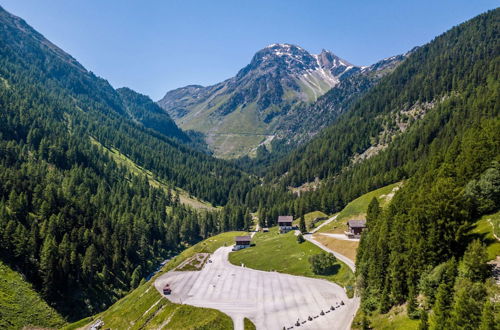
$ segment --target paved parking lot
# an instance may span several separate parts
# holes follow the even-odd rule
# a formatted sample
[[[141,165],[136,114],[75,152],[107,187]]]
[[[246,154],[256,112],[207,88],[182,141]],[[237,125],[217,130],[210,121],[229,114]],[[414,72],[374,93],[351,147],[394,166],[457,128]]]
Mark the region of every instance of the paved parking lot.
[[[155,282],[155,286],[161,293],[165,284],[169,283],[172,289],[172,294],[166,297],[174,302],[217,309],[229,315],[235,323],[235,329],[243,329],[243,318],[247,317],[252,320],[258,329],[273,329],[280,330],[284,327],[296,329],[349,329],[351,322],[359,304],[359,299],[348,299],[344,291],[340,286],[325,280],[315,279],[272,272],[266,272],[235,266],[229,263],[227,257],[232,247],[224,247],[217,250],[210,258],[212,262],[206,264],[201,271],[180,272],[176,271],[169,272],[159,277]],[[332,305],[337,308],[333,311],[320,315],[321,311],[327,312]],[[298,319],[301,327],[294,326]],[[340,301],[344,301],[345,306],[339,306]],[[313,321],[307,320],[310,315]]]

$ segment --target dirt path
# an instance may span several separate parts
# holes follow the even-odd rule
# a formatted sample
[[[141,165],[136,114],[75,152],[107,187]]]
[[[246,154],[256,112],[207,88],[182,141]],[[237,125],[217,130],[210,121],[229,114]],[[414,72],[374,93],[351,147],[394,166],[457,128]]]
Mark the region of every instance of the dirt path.
[[[341,234],[323,233],[319,233],[316,235],[321,235],[331,237],[340,240],[344,240],[348,241],[359,242],[359,239],[353,238],[348,238],[345,234]]]
[[[335,257],[343,262],[354,272],[355,272],[355,264],[352,260],[345,256],[337,252],[330,249],[316,240],[314,238],[311,234],[306,234],[308,235],[304,235],[304,238],[322,249],[335,255]]]
[[[309,232],[312,234],[316,232],[322,227],[333,221],[337,218],[338,214],[330,218],[324,222],[319,226],[316,228],[315,228],[311,231]]]
[[[285,274],[274,272],[268,272],[235,266],[229,263],[228,258],[231,247],[221,247],[211,257],[212,263],[207,263],[201,271],[191,272],[179,272],[173,271],[162,275],[155,282],[155,286],[160,292],[166,283],[170,284],[173,293],[166,297],[174,302],[197,306],[217,309],[229,315],[235,323],[235,329],[243,329],[243,318],[247,317],[252,320],[258,329],[279,329],[292,327],[296,328],[295,323],[300,320],[300,329],[334,330],[339,329],[349,329],[353,318],[359,306],[359,298],[348,299],[343,288],[329,281]],[[335,310],[330,311],[331,306],[335,306]],[[341,306],[340,301],[344,301],[345,305]],[[312,320],[307,320],[310,315]]]

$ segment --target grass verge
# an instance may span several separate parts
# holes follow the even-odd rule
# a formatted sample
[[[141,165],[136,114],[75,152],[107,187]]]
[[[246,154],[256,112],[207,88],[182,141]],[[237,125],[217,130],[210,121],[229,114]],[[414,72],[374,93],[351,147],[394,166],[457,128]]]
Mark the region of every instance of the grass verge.
[[[252,321],[247,318],[244,318],[244,329],[247,330],[256,330],[256,328]]]
[[[359,246],[359,241],[342,240],[326,236],[319,234],[321,235],[313,235],[314,239],[330,249],[341,254],[354,261],[356,260],[357,250]]]
[[[307,229],[311,230],[312,228],[317,227],[327,219],[321,220],[314,224],[314,227],[311,227],[313,220],[317,218],[326,218],[329,216],[328,215],[320,211],[314,211],[304,215],[304,219],[306,224]],[[293,225],[299,226],[299,223],[300,219],[298,218],[293,221]]]

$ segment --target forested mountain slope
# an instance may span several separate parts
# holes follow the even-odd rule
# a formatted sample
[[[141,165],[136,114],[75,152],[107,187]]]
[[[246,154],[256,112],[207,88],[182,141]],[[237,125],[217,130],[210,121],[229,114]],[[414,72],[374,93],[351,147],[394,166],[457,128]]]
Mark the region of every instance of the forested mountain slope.
[[[421,319],[423,328],[440,329],[478,328],[493,329],[499,320],[492,306],[498,288],[489,281],[490,272],[486,263],[488,259],[484,245],[489,241],[482,236],[469,234],[472,224],[483,214],[496,211],[500,206],[500,82],[500,48],[499,35],[500,9],[496,9],[455,27],[414,52],[408,59],[357,102],[331,127],[309,144],[293,153],[288,160],[269,172],[268,179],[296,186],[320,176],[324,181],[316,192],[303,195],[305,212],[318,207],[324,211],[334,211],[363,192],[387,183],[407,179],[402,189],[397,193],[388,209],[382,211],[374,201],[368,212],[368,231],[362,238],[357,260],[358,288],[362,295],[362,309],[366,314],[387,312],[392,306],[407,303],[408,316]]]
[[[405,180],[403,187],[396,195],[387,210],[381,210],[376,201],[371,204],[368,213],[368,230],[362,239],[357,258],[358,288],[362,296],[362,311],[368,316],[363,325],[368,326],[370,315],[389,311],[392,306],[404,304],[410,318],[421,318],[422,329],[477,329],[494,329],[498,321],[498,288],[492,282],[485,245],[492,243],[482,235],[470,234],[474,223],[481,215],[498,211],[500,204],[500,39],[500,9],[495,9],[453,28],[412,53],[403,63],[351,107],[331,126],[310,143],[292,153],[288,159],[269,169],[266,180],[277,183],[283,189],[290,185],[297,186],[320,177],[322,181],[316,191],[302,194],[301,198],[291,201],[285,199],[260,208],[267,222],[272,222],[275,213],[291,210],[297,215],[318,209],[327,212],[338,211],[349,201],[365,192],[389,183]]]
[[[495,48],[496,38],[490,34],[475,34],[462,26],[453,29],[424,46],[413,51],[404,62],[359,100],[352,105],[344,115],[312,141],[291,153],[289,157],[271,168],[267,173],[267,180],[272,181],[278,180],[287,185],[298,186],[317,177],[321,179],[336,175],[344,168],[353,163],[354,156],[364,154],[370,147],[377,146],[383,149],[391,145],[396,135],[403,132],[408,132],[413,123],[420,124],[421,119],[430,114],[441,104],[461,96],[472,87],[484,83],[481,79],[487,79],[487,75],[494,74],[485,65],[490,65],[497,52]],[[403,160],[417,159],[422,153],[416,150],[407,154]],[[430,141],[421,140],[420,145],[428,145]]]
[[[189,142],[189,139],[183,131],[179,129],[175,123],[168,114],[147,96],[143,95],[125,87],[117,89],[118,94],[119,94],[126,112],[133,120],[142,124],[146,127],[154,130],[166,136],[175,137],[184,142]]]
[[[242,190],[253,184],[253,180],[219,160],[214,159],[183,144],[187,137],[148,99],[129,90],[116,91],[104,80],[87,71],[77,61],[47,40],[23,21],[0,8],[0,259],[10,265],[15,265],[57,310],[71,319],[100,310],[134,286],[172,251],[220,231],[245,226],[245,208],[228,206],[223,212],[199,213],[179,203],[179,199],[168,190],[153,188],[145,177],[137,176],[115,162],[100,146],[115,149],[172,187],[179,187],[216,205],[225,204],[230,198],[238,202]],[[150,118],[159,119],[166,125],[151,126]]]

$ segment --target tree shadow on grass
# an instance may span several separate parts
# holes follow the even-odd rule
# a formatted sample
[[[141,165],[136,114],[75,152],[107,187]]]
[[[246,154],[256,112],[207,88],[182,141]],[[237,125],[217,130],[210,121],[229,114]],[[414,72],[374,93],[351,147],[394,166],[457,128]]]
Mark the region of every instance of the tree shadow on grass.
[[[489,246],[497,242],[497,240],[493,238],[489,237],[487,237],[488,233],[472,233],[472,231],[476,229],[478,226],[477,224],[472,224],[465,230],[469,233],[465,235],[464,234],[463,241],[465,247],[470,243],[475,240],[478,239],[483,242],[486,246]]]
[[[336,264],[326,269],[321,272],[316,274],[316,275],[329,276],[336,275],[339,271],[341,267],[341,265],[340,264]]]

